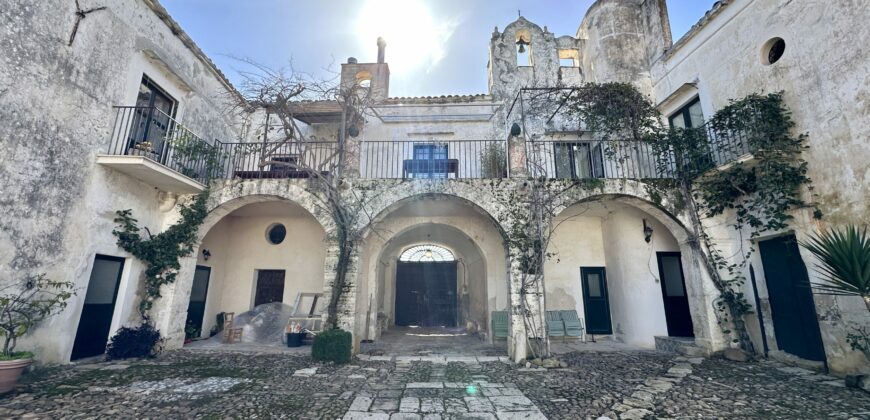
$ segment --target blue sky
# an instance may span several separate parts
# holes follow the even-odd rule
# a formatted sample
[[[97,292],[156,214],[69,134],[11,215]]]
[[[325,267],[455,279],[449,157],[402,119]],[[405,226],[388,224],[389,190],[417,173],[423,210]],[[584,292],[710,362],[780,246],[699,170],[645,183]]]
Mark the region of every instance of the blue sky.
[[[532,2],[523,0],[236,0],[162,0],[163,5],[197,43],[234,82],[240,80],[236,70],[244,67],[234,57],[249,59],[272,68],[285,66],[292,61],[293,69],[328,78],[350,55],[364,62],[376,61],[376,36],[383,35],[388,43],[386,57],[391,69],[390,96],[414,96],[487,93],[486,67],[489,41],[495,25],[501,29],[516,19],[518,8],[526,19],[547,28],[557,36],[574,35],[587,9],[594,0],[539,0]],[[667,0],[674,39],[679,39],[712,5],[715,0]]]

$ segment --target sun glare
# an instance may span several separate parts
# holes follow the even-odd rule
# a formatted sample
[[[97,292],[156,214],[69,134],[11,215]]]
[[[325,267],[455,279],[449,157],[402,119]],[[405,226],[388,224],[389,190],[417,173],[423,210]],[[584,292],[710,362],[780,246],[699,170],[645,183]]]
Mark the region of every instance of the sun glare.
[[[444,47],[453,31],[454,24],[447,22],[436,22],[426,4],[421,0],[368,0],[363,7],[356,27],[362,49],[374,49],[379,35],[387,41],[386,60],[393,72],[406,72],[419,69],[428,70],[444,57]]]

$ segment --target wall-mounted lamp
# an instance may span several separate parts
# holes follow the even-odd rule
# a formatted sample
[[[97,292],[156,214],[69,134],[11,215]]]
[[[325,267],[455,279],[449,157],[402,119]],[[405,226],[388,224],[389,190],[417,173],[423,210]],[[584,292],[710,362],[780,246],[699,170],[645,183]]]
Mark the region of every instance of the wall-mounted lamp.
[[[515,137],[520,135],[522,132],[520,125],[518,123],[514,123],[511,127],[510,134]]]
[[[209,250],[207,249],[203,249],[202,251],[203,259],[206,261],[208,261],[211,256],[211,254]]]
[[[650,243],[653,232],[653,230],[647,223],[646,219],[643,219],[643,230],[644,238],[647,243]]]

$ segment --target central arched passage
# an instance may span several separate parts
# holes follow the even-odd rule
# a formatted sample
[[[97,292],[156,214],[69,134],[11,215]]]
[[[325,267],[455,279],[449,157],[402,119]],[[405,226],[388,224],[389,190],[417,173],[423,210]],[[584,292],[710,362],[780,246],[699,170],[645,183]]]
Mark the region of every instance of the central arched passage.
[[[508,277],[503,237],[497,227],[482,213],[464,200],[448,196],[422,196],[406,200],[379,220],[365,240],[361,250],[361,266],[357,292],[357,332],[363,340],[403,341],[397,344],[405,351],[415,342],[430,348],[434,341],[426,342],[427,337],[438,337],[436,345],[443,344],[445,350],[460,351],[470,345],[489,346],[492,342],[490,331],[491,312],[508,309]]]

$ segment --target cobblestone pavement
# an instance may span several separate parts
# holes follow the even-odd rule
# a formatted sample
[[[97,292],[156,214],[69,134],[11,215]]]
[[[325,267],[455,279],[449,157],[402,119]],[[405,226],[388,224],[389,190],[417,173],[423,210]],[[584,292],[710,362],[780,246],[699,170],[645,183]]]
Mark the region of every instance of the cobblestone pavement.
[[[694,359],[656,352],[575,352],[560,356],[568,368],[545,371],[521,368],[494,357],[445,358],[441,357],[364,357],[344,366],[314,363],[307,355],[264,354],[203,350],[179,350],[152,360],[47,368],[27,374],[15,394],[0,399],[0,418],[194,418],[409,419],[565,419],[695,418],[870,419],[870,393],[842,387],[844,381],[771,362],[736,363],[718,359]]]

